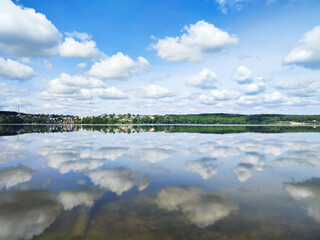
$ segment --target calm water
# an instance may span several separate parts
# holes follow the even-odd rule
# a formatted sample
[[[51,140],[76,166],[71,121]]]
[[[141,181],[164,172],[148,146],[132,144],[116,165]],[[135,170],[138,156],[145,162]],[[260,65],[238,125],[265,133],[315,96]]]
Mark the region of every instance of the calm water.
[[[0,239],[193,239],[320,239],[320,137],[319,128],[238,128],[208,127],[204,128],[162,127],[70,127],[26,127],[0,126]]]

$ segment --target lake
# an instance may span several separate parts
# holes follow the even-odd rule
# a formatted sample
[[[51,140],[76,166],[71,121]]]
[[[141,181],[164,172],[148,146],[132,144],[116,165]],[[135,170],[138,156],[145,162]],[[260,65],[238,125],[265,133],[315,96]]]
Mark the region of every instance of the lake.
[[[191,239],[320,239],[320,127],[234,126],[85,126],[78,125],[50,126],[9,126],[1,125],[0,133],[0,239]]]

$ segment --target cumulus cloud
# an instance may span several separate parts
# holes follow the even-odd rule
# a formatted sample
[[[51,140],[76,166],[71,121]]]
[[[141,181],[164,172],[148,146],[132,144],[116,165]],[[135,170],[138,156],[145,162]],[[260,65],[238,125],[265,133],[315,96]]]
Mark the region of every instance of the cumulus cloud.
[[[175,93],[172,91],[163,87],[162,87],[158,85],[152,84],[148,86],[143,86],[138,89],[137,96],[141,98],[150,98],[157,99],[162,98],[175,96]]]
[[[26,80],[31,78],[36,75],[35,74],[34,70],[30,67],[17,61],[12,61],[14,60],[8,59],[0,58],[0,77],[5,79],[16,80]]]
[[[15,191],[11,192],[4,192],[0,193],[0,239],[30,239],[35,236],[40,235],[47,228],[51,225],[60,213],[60,208],[56,201],[55,196],[47,191]]]
[[[138,60],[135,62],[128,56],[120,52],[110,57],[105,58],[105,59],[95,63],[91,68],[88,73],[93,76],[98,78],[105,79],[126,79],[138,74],[144,71],[149,69],[150,65],[146,59],[142,57],[138,57]]]
[[[102,99],[111,99],[115,100],[120,99],[126,99],[128,98],[127,95],[120,90],[115,87],[107,87],[103,88],[100,88],[94,89],[91,91],[91,95],[95,97],[98,97]]]
[[[70,210],[80,205],[88,207],[92,207],[95,201],[100,199],[102,195],[101,191],[97,189],[88,187],[84,187],[86,188],[80,188],[75,190],[65,191],[60,192],[58,196],[58,200],[61,205],[62,205],[64,210]]]
[[[170,211],[181,211],[182,213],[190,223],[196,224],[199,227],[203,228],[212,225],[216,222],[228,216],[232,213],[238,211],[238,207],[235,203],[228,202],[221,198],[208,193],[204,193],[200,187],[168,187],[161,190],[158,194],[156,201],[157,205],[162,209]]]
[[[320,96],[320,82],[316,81],[308,80],[281,80],[276,82],[274,86],[279,89],[286,91],[286,93],[292,96],[299,97],[316,97]]]
[[[185,82],[187,86],[194,87],[202,89],[206,89],[215,88],[215,86],[217,79],[217,75],[212,71],[206,68],[203,68],[198,74],[190,76],[185,78]]]
[[[123,99],[127,97],[123,92],[114,87],[107,87],[101,80],[85,75],[77,75],[71,76],[63,72],[59,77],[49,81],[49,89],[38,94],[38,97],[42,99],[70,98],[83,99],[90,99],[96,97],[106,99]]]
[[[4,103],[9,106],[24,106],[31,105],[29,101],[25,98],[15,97],[10,99],[9,99],[6,101]]]
[[[252,83],[253,80],[252,73],[246,66],[242,66],[242,65],[238,67],[235,74],[234,73],[233,79],[239,83],[239,84]]]
[[[303,182],[293,183],[285,183],[283,184],[284,188],[291,196],[293,198],[304,208],[306,209],[308,215],[313,218],[318,222],[320,222],[320,179],[318,178],[313,178]]]
[[[44,14],[38,13],[32,8],[26,8],[15,4],[9,0],[1,0],[0,17],[0,54],[7,56],[23,56],[27,57],[44,56],[49,56],[55,54],[60,43],[61,35],[54,25],[48,20]]]
[[[315,26],[311,31],[306,33],[304,36],[304,38],[300,40],[297,44],[284,59],[284,63],[289,64],[293,64],[300,65],[307,68],[315,69],[319,69],[320,67],[320,26]]]
[[[96,42],[92,40],[91,41],[91,36],[90,36],[86,33],[82,33],[75,32],[71,33],[66,33],[67,37],[65,38],[63,43],[59,46],[59,52],[61,56],[66,57],[75,57],[85,59],[96,59],[103,56],[103,53],[99,51],[99,50],[96,46]],[[75,38],[77,38],[81,40],[79,41],[75,40]]]
[[[0,170],[0,190],[4,188],[8,189],[21,183],[27,182],[31,180],[31,179],[35,173],[33,170],[24,166],[20,166],[16,167],[10,167],[4,168]]]
[[[277,106],[282,105],[292,105],[293,103],[298,104],[297,100],[298,101],[302,99],[290,99],[286,96],[280,92],[276,91],[271,92],[257,95],[251,95],[243,96],[238,99],[236,103],[240,105],[263,105],[268,106],[268,105],[272,106],[277,105]]]
[[[203,104],[212,105],[216,104],[220,101],[234,100],[235,99],[239,98],[240,94],[237,92],[221,89],[215,89],[211,91],[209,95],[205,95],[203,94],[199,96],[199,102]]]
[[[163,39],[159,39],[157,43],[151,46],[156,50],[158,56],[167,61],[198,61],[202,59],[204,54],[214,52],[220,50],[229,45],[236,44],[238,43],[238,39],[236,35],[231,35],[216,27],[212,24],[206,22],[202,20],[197,22],[196,24],[191,24],[183,28],[184,33],[180,36],[174,37],[166,37]]]
[[[243,84],[240,86],[240,90],[246,94],[249,95],[255,95],[260,93],[264,91],[265,89],[265,85],[262,78],[260,77],[258,77],[253,80],[255,81],[249,84]]]
[[[87,173],[88,176],[94,184],[112,192],[116,193],[119,197],[124,192],[128,191],[135,186],[137,186],[139,191],[144,190],[149,184],[150,180],[150,176],[144,176],[138,173],[132,171],[126,168],[115,168],[111,169],[105,168],[101,168]]]
[[[26,90],[19,90],[15,88],[15,86],[10,85],[6,83],[0,83],[0,96],[4,97],[5,96],[20,96],[26,93]]]
[[[159,148],[143,148],[145,149],[140,149],[136,151],[136,153],[138,157],[141,161],[147,161],[153,163],[161,161],[167,158],[172,157],[175,153],[175,151],[167,149]]]
[[[214,163],[216,159],[214,158],[200,158],[202,159],[187,161],[184,165],[184,169],[187,171],[196,173],[200,175],[203,179],[207,179],[216,175],[218,171],[218,169],[215,163]]]

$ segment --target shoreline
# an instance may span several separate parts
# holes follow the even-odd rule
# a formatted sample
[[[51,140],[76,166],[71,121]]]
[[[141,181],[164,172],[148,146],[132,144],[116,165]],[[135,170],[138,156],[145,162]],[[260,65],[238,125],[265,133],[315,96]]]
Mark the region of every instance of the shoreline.
[[[201,127],[202,126],[211,127],[230,126],[228,127],[237,126],[260,127],[269,127],[267,126],[274,127],[320,127],[320,125],[318,124],[302,124],[304,123],[298,124],[84,124],[62,123],[52,123],[44,124],[46,123],[41,124],[35,123],[25,123],[21,124],[17,123],[1,123],[0,126],[2,125],[6,126],[197,126]]]

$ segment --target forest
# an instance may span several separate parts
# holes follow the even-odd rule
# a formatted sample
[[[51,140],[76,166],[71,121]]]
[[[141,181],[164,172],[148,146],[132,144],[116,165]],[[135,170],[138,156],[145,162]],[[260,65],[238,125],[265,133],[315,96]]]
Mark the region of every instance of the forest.
[[[119,114],[105,114],[98,116],[93,116],[83,117],[68,115],[55,115],[33,114],[28,114],[12,112],[6,112],[2,111],[0,114],[0,124],[16,124],[14,123],[23,124],[27,123],[46,124],[125,124],[303,124],[301,123],[310,124],[320,124],[320,115],[297,115],[275,114],[249,114],[251,115],[239,114],[213,113],[203,114],[180,114],[152,115]]]

